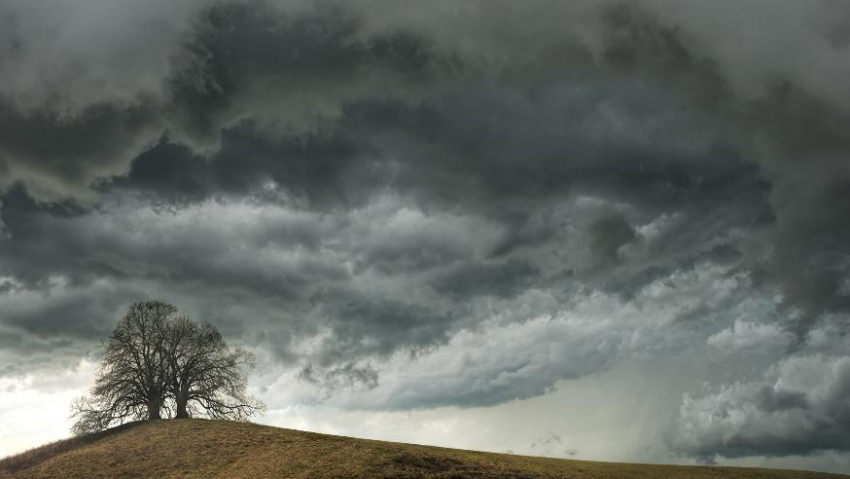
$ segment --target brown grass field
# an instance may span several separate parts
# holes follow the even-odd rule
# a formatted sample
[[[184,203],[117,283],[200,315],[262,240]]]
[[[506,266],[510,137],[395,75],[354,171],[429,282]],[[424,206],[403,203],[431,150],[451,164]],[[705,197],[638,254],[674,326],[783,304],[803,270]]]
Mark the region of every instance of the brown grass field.
[[[60,441],[0,460],[0,478],[110,478],[220,478],[224,479],[299,478],[582,478],[587,479],[620,478],[728,478],[739,479],[774,478],[835,478],[848,476],[809,472],[725,467],[648,465],[579,461],[478,452],[342,437],[242,423],[199,420],[162,420],[127,425],[94,435]]]

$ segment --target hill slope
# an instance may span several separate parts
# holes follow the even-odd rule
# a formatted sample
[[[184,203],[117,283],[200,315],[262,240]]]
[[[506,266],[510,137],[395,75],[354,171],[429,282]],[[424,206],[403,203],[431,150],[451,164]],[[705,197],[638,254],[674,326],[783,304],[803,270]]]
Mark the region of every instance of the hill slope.
[[[484,453],[350,438],[232,422],[193,420],[164,420],[128,425],[96,435],[55,443],[0,461],[0,478],[228,478],[333,478],[356,477],[409,478],[427,477],[448,478],[679,478],[822,478],[843,476],[815,473],[737,468],[664,466],[589,462]]]

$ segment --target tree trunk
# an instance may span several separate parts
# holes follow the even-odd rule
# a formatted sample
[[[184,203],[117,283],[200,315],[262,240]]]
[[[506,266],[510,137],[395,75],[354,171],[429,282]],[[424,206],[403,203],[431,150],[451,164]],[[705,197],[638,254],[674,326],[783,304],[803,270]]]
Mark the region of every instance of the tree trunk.
[[[178,398],[176,402],[176,418],[178,419],[185,418],[189,418],[186,401],[184,398]]]
[[[176,405],[176,418],[189,418],[187,407],[189,390],[188,389],[188,385],[184,383],[184,386],[181,386],[180,390],[175,399]]]
[[[152,420],[161,419],[161,401],[157,400],[149,402],[148,407],[148,420]]]

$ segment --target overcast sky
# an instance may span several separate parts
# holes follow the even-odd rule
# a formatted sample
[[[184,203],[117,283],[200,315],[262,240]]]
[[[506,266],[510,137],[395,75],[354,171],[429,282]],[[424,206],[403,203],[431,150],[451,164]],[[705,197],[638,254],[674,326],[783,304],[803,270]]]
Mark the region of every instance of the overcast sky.
[[[231,342],[256,352],[259,367],[250,375],[251,391],[269,405],[259,422],[348,435],[514,453],[624,461],[760,465],[850,471],[850,16],[850,3],[841,0],[585,1],[138,1],[87,0],[59,2],[0,1],[0,456],[68,435],[70,401],[91,386],[100,345],[131,301],[167,300],[195,318],[214,323]]]

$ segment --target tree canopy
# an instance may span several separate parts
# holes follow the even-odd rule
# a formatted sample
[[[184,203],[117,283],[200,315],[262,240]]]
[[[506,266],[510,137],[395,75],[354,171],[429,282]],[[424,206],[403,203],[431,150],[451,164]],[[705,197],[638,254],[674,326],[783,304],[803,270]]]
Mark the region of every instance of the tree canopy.
[[[242,349],[229,347],[218,330],[208,323],[199,323],[185,316],[177,316],[177,307],[156,300],[132,304],[109,337],[104,342],[104,353],[99,366],[95,382],[88,396],[78,398],[71,407],[75,421],[72,430],[75,434],[94,432],[129,421],[159,419],[165,417],[185,418],[199,416],[221,419],[246,420],[265,406],[247,392],[246,370],[254,367],[254,355]]]

